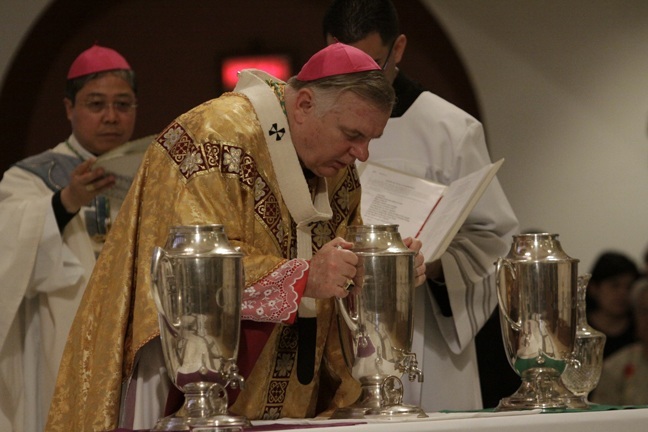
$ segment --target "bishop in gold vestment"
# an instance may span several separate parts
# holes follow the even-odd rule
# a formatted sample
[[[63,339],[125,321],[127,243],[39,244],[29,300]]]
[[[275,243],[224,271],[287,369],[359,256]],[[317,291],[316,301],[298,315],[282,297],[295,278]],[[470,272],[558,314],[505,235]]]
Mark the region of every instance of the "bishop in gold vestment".
[[[303,166],[295,151],[286,109],[287,85],[259,71],[243,71],[238,89],[201,105],[176,119],[152,142],[102,252],[73,325],[63,358],[46,430],[53,431],[109,430],[119,427],[124,408],[123,383],[127,389],[144,347],[159,343],[158,315],[150,293],[150,266],[153,247],[164,245],[171,225],[222,224],[231,243],[244,253],[245,285],[241,310],[242,324],[238,366],[246,380],[246,388],[234,397],[230,412],[254,419],[288,417],[309,418],[355,401],[360,393],[359,385],[350,375],[342,357],[332,298],[306,298],[304,294],[312,268],[310,257],[338,237],[344,237],[348,225],[361,223],[359,214],[360,186],[353,162],[339,168],[333,176],[316,176]],[[369,140],[381,133],[391,108],[391,103],[370,113],[367,132],[344,139],[361,142],[364,149]],[[316,317],[315,341],[307,341],[300,332],[301,308],[310,299],[311,316]],[[298,376],[300,345],[306,342],[314,347],[310,374]],[[367,55],[372,67],[353,74],[376,73],[382,83],[379,67]],[[385,98],[393,102],[393,94],[385,92]],[[306,232],[308,243],[305,250],[303,238]],[[391,89],[385,79],[385,89]]]

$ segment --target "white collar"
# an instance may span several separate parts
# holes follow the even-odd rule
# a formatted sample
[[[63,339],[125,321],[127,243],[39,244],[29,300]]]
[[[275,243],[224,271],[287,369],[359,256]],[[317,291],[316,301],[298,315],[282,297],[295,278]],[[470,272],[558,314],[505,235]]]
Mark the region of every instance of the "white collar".
[[[69,148],[75,155],[79,157],[83,160],[87,160],[96,156],[94,155],[82,146],[72,133],[66,141],[65,141],[69,147]]]

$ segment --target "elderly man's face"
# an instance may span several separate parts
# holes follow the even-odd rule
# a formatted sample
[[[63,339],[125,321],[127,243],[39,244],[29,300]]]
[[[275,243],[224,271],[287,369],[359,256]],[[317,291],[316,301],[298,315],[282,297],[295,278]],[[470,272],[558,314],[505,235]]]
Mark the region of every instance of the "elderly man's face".
[[[72,130],[81,145],[95,155],[100,155],[121,145],[130,139],[134,129],[136,116],[135,101],[135,95],[129,84],[121,77],[110,73],[88,81],[76,95],[74,105],[68,98],[64,101],[68,119],[71,123]]]
[[[338,171],[349,165],[354,164],[356,160],[366,161],[369,155],[368,146],[371,139],[380,137],[389,118],[390,113],[382,111],[355,94],[350,92],[343,92],[333,106],[327,111],[323,113],[318,111],[315,106],[317,102],[313,99],[313,93],[309,90],[302,89],[298,98],[297,127],[294,128],[293,139],[298,156],[303,165],[319,177],[331,177],[336,175]],[[293,128],[291,124],[291,133]]]

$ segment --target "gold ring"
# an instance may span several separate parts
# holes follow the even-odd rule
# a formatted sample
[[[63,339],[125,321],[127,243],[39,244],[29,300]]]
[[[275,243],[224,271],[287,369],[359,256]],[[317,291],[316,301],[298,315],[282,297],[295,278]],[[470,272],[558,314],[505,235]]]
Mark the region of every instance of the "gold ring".
[[[343,288],[348,291],[354,286],[354,283],[352,279],[347,279],[347,280],[344,287]]]
[[[85,189],[89,192],[93,192],[95,190],[95,186],[92,184],[87,184],[85,187]]]

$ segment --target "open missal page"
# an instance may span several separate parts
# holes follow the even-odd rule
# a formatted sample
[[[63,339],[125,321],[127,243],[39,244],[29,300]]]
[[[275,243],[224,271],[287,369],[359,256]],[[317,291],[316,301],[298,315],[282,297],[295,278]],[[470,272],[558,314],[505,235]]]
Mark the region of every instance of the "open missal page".
[[[372,163],[365,163],[361,168],[360,180],[362,185],[361,209],[364,224],[397,224],[402,237],[418,237],[423,243],[422,251],[428,263],[441,257],[473,208],[479,200],[504,161],[501,159],[451,183],[447,186],[401,172]]]
[[[441,197],[447,186],[439,184],[376,164],[367,162],[361,168],[360,181],[362,186],[361,209],[364,224],[399,224],[399,232],[403,238],[416,236]]]
[[[156,135],[150,135],[145,137],[135,140],[126,143],[98,157],[93,167],[103,167],[107,173],[115,175],[116,179],[115,185],[106,192],[105,195],[123,201],[129,189],[141,163],[144,153]]]

